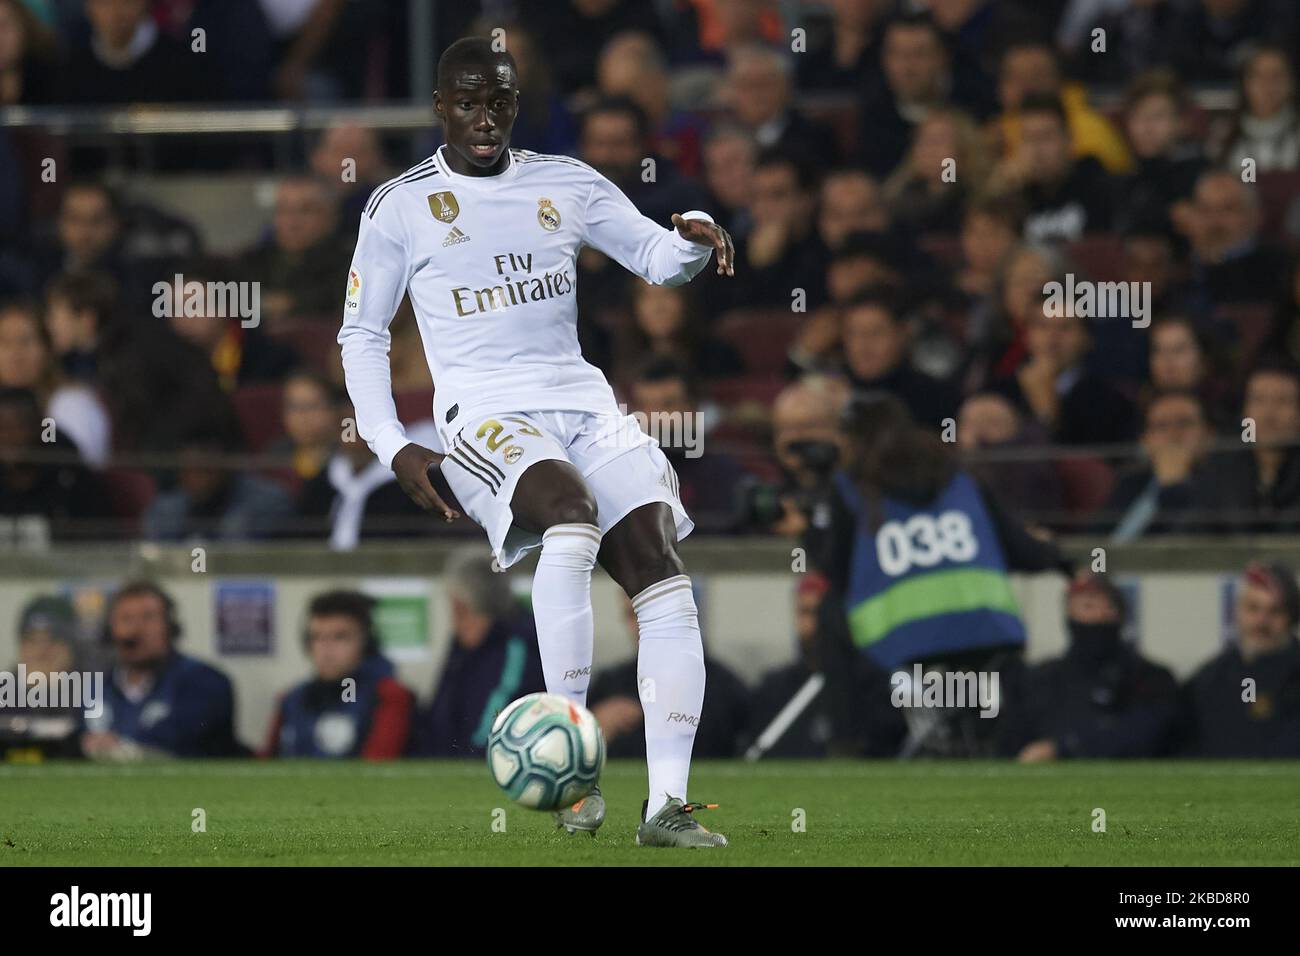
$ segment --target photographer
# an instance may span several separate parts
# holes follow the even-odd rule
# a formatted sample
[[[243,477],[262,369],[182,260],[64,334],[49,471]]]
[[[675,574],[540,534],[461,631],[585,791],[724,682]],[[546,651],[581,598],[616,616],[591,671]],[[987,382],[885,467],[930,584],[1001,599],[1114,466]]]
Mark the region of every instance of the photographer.
[[[837,727],[852,727],[853,691],[835,676],[852,672],[853,657],[860,652],[891,672],[920,662],[931,669],[994,672],[1014,684],[1023,669],[1019,656],[1026,637],[1007,575],[1012,571],[1071,570],[1054,545],[1028,534],[961,466],[953,453],[937,436],[916,425],[903,403],[888,394],[868,393],[854,399],[844,418],[844,457],[824,514],[815,514],[805,539],[810,561],[831,583],[820,612],[822,652]],[[970,754],[988,752],[995,720],[978,720],[970,709],[940,727],[928,720],[927,741],[917,741],[919,715],[907,712],[913,735],[904,749]]]
[[[842,379],[820,374],[809,374],[779,392],[773,406],[772,429],[773,453],[781,473],[778,484],[749,479],[739,486],[738,497],[740,511],[736,527],[747,530],[760,530],[793,537],[802,536],[808,529],[808,515],[818,510],[818,503],[828,499],[831,477],[839,457],[841,436],[837,424],[849,399],[849,387]]]

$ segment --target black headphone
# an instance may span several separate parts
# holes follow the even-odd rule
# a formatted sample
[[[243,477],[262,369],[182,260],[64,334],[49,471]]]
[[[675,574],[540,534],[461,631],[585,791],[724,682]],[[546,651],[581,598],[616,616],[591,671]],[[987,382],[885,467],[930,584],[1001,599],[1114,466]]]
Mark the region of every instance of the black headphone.
[[[139,594],[148,594],[156,597],[163,604],[168,640],[173,643],[182,636],[183,630],[177,614],[177,607],[173,598],[158,585],[148,581],[136,581],[125,585],[113,594],[109,600],[105,612],[103,629],[101,635],[101,643],[108,644],[112,642],[111,619],[116,606],[123,597]]]

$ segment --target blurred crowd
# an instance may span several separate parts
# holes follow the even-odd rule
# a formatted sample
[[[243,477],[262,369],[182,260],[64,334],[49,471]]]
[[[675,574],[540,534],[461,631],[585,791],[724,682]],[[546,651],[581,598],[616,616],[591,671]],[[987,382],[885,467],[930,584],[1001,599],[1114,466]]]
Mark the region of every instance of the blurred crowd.
[[[1065,653],[1028,666],[1015,654],[993,661],[994,694],[978,702],[992,717],[981,716],[974,698],[922,710],[900,705],[911,676],[906,669],[890,673],[862,655],[831,679],[818,615],[827,584],[815,574],[803,575],[797,588],[793,658],[749,685],[704,649],[709,684],[693,753],[700,758],[739,757],[761,740],[763,752],[782,757],[996,756],[1030,762],[1077,758],[1215,757],[1300,757],[1300,595],[1293,568],[1252,562],[1235,583],[1232,639],[1180,683],[1169,670],[1143,656],[1124,594],[1103,575],[1079,574],[1065,592],[1063,612],[1068,639]],[[5,705],[0,711],[0,761],[60,756],[122,761],[175,757],[241,756],[388,759],[406,756],[482,757],[494,719],[506,702],[545,688],[530,612],[482,552],[461,550],[443,568],[453,631],[450,650],[431,690],[420,693],[402,684],[376,630],[373,599],[354,591],[327,591],[309,599],[302,636],[305,679],[280,693],[263,741],[247,742],[237,738],[233,684],[222,671],[187,654],[173,599],[154,583],[126,583],[108,600],[102,632],[90,643],[78,637],[78,618],[68,600],[51,594],[31,601],[18,618],[19,678],[53,687],[59,675],[95,670],[105,675],[103,698],[89,717],[83,709]],[[628,601],[623,618],[632,652],[622,664],[595,667],[587,698],[613,758],[644,756],[643,718],[636,673],[637,620]],[[787,709],[811,680],[845,682],[844,694],[827,687],[802,709]]]
[[[1300,529],[1300,134],[1295,65],[1300,11],[1288,0],[574,0],[461,3],[432,4],[438,46],[501,27],[521,70],[521,115],[512,146],[577,156],[603,172],[656,222],[693,207],[710,211],[737,239],[736,281],[704,273],[686,288],[649,287],[592,248],[579,256],[579,334],[588,360],[604,369],[631,411],[700,421],[704,455],[669,446],[685,503],[703,532],[799,532],[800,496],[833,468],[835,416],[851,393],[885,389],[965,455],[1013,505],[1045,527],[1133,538],[1172,531],[1267,533]],[[121,535],[160,540],[314,537],[345,549],[372,537],[459,533],[427,522],[355,436],[334,340],[360,208],[375,187],[433,150],[437,129],[405,141],[347,121],[306,142],[296,169],[281,169],[260,240],[235,255],[212,255],[203,242],[205,207],[162,209],[104,151],[69,145],[39,124],[0,127],[0,512],[4,538],[29,542]],[[0,105],[101,107],[147,102],[364,104],[409,99],[408,4],[351,0],[0,0]],[[254,326],[185,307],[158,318],[159,282],[182,302],[185,281],[259,283],[261,320]],[[394,322],[393,376],[400,414],[413,427],[429,416],[431,384],[408,303]],[[1044,307],[1046,286],[1131,282],[1144,291],[1120,315]],[[211,175],[275,166],[260,150],[226,143],[203,152],[176,145],[170,161]],[[41,179],[43,157],[61,159],[57,182]]]

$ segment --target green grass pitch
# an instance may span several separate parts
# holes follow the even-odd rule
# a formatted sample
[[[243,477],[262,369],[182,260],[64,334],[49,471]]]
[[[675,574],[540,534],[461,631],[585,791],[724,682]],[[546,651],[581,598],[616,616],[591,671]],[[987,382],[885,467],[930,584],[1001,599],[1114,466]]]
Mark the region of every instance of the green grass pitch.
[[[598,837],[557,833],[549,817],[508,803],[480,761],[383,763],[249,762],[117,766],[65,763],[0,766],[0,865],[684,865],[1300,865],[1300,763],[1071,763],[1029,767],[1001,763],[899,762],[699,762],[692,773],[692,798],[721,804],[701,817],[706,826],[728,834],[733,845],[721,851],[683,851],[637,848],[632,840],[644,786],[643,765],[613,762],[601,780],[610,813]],[[1105,810],[1105,833],[1093,832],[1094,808]],[[206,832],[192,832],[193,811],[206,813]]]

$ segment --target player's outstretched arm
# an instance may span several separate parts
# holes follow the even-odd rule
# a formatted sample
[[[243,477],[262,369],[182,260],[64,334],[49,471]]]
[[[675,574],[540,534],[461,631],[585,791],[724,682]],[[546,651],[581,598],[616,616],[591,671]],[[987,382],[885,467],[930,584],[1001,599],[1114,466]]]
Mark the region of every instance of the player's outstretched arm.
[[[392,461],[392,469],[401,488],[415,503],[425,510],[439,512],[447,522],[454,521],[460,515],[442,500],[429,479],[429,469],[440,465],[445,456],[411,441],[397,452]]]
[[[735,255],[734,244],[728,232],[718,224],[701,219],[686,219],[680,214],[674,213],[671,220],[678,233],[685,239],[701,244],[709,244],[714,247],[717,263],[717,273],[729,276],[734,276],[734,259]]]

